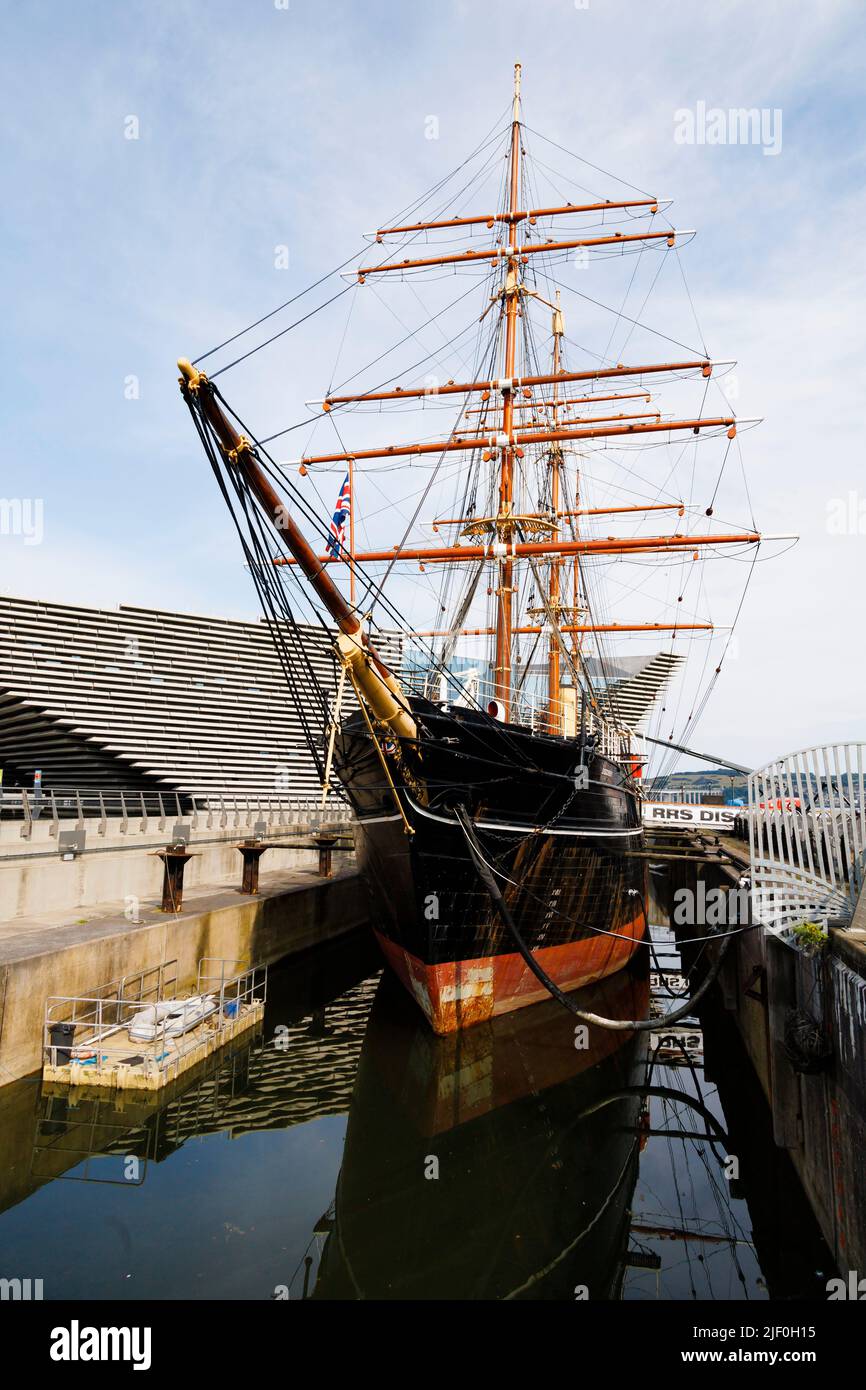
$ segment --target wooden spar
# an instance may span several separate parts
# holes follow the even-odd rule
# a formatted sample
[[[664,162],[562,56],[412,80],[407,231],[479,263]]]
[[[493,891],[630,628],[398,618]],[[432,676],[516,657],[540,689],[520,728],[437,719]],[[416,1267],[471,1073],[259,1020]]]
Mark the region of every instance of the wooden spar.
[[[607,394],[596,394],[580,397],[562,397],[559,403],[562,408],[569,408],[581,404],[592,404],[614,400],[621,400],[642,399],[649,402],[652,398],[651,393],[646,388],[638,391]],[[514,410],[532,410],[552,407],[553,399],[515,401]],[[479,407],[474,407],[464,410],[466,415],[483,414],[490,410],[490,406],[486,404]]]
[[[645,198],[636,200],[606,201],[580,205],[567,204],[560,206],[532,209],[523,211],[485,214],[379,229],[376,234],[377,240],[385,236],[426,230],[447,229],[464,226],[484,224],[491,228],[496,222],[506,223],[528,219],[532,223],[536,218],[641,207],[649,207],[652,213],[658,212],[659,199]]]
[[[623,413],[607,416],[585,416],[570,420],[565,423],[607,423],[624,420],[661,419],[661,413],[657,411],[646,411],[639,413]],[[535,423],[531,422],[523,422],[519,427],[527,431],[541,429],[551,426],[551,421],[540,421]],[[477,437],[477,426],[472,429],[465,431],[454,431],[451,437],[455,438],[464,436]],[[558,422],[558,418],[553,422],[555,427]]]
[[[268,519],[285,541],[288,548],[340,630],[350,636],[361,632],[361,622],[338,589],[257,463],[251,444],[234,429],[223,413],[212,391],[200,389],[209,384],[207,376],[197,371],[185,358],[178,361],[182,389],[195,394],[201,411],[215,432],[224,453],[243,472]]]
[[[646,632],[669,631],[713,631],[716,627],[711,623],[695,623],[601,624],[569,624],[560,624],[560,632],[581,634],[598,633]],[[457,635],[464,636],[476,636],[491,635],[495,630],[490,627],[459,629]],[[539,635],[543,630],[542,626],[518,626],[514,628],[514,634],[527,635]],[[453,635],[453,630],[449,629],[419,631],[415,635],[421,637],[440,637]]]
[[[541,557],[555,553],[564,555],[623,554],[635,552],[663,552],[670,549],[684,549],[731,544],[757,544],[763,538],[759,532],[743,532],[706,536],[684,535],[595,539],[563,540],[556,542],[515,542],[501,545],[512,558]],[[498,560],[497,546],[492,543],[482,546],[420,547],[361,552],[356,556],[358,562],[420,561],[426,563]],[[296,562],[278,556],[274,561],[275,565],[292,564]],[[318,557],[322,563],[333,563],[336,558],[329,554]]]
[[[714,365],[723,365],[708,359],[692,359],[685,361],[614,367],[563,373],[556,377],[552,374],[535,374],[519,378],[508,384],[515,389],[526,389],[538,385],[549,385],[556,381],[562,384],[580,381],[601,380],[629,376],[642,376],[655,373],[701,370],[703,377],[710,377]],[[455,394],[465,394],[505,389],[502,380],[494,378],[480,381],[457,383],[450,381],[440,386],[397,388],[387,391],[375,391],[360,395],[331,395],[322,400],[324,410],[330,410],[334,405],[408,399]]]
[[[236,431],[221,410],[207,377],[195,369],[186,358],[178,359],[181,389],[186,398],[195,400],[199,410],[213,430],[226,457],[244,476],[267,518],[284,542],[340,631],[337,644],[341,658],[363,692],[375,715],[401,737],[414,737],[417,731],[406,697],[393,674],[369,643],[358,617],[335,584],[260,467],[250,441]]]
[[[582,516],[611,515],[625,513],[676,510],[680,516],[685,514],[685,506],[680,501],[675,503],[627,505],[618,507],[602,508],[586,508],[560,513],[561,517]]]
[[[410,456],[433,453],[501,448],[506,456],[517,445],[583,439],[609,438],[644,433],[691,429],[696,433],[703,429],[727,427],[733,439],[736,428],[736,417],[714,417],[669,421],[647,424],[612,425],[601,428],[545,430],[528,434],[513,434],[510,421],[501,434],[493,433],[457,440],[452,439],[403,445],[380,446],[370,449],[305,457],[293,461],[298,465],[310,466],[328,463],[400,456]]]
[[[488,262],[506,259],[510,263],[534,254],[600,246],[664,239],[669,247],[674,247],[677,237],[688,236],[690,232],[673,230],[639,233],[616,233],[610,236],[541,242],[531,242],[518,246],[516,240],[516,222],[509,221],[509,246],[415,259],[406,259],[400,262],[387,262],[381,265],[361,267],[357,272],[358,280],[362,285],[368,276],[375,274],[446,265],[454,265],[484,261]]]
[[[504,375],[510,385],[502,391],[503,403],[502,431],[507,442],[500,452],[499,518],[509,517],[513,509],[513,463],[514,457],[513,414],[517,324],[520,291],[517,252],[517,224],[512,215],[518,210],[520,164],[520,131],[519,114],[521,66],[518,62],[514,70],[514,92],[511,137],[509,191],[508,257],[504,292],[506,325]],[[510,708],[513,612],[514,595],[512,559],[507,555],[499,561],[498,568],[494,669],[493,673],[495,698],[502,705],[504,721],[508,721]]]
[[[682,516],[685,512],[685,506],[681,501],[661,504],[643,504],[604,508],[588,508],[557,512],[556,517],[560,519],[583,516],[593,516],[675,510]],[[485,518],[458,517],[460,518],[438,518],[432,524],[434,530],[443,525],[458,525],[467,526],[477,520],[485,520]],[[525,514],[533,519],[553,520],[553,513],[537,513]]]

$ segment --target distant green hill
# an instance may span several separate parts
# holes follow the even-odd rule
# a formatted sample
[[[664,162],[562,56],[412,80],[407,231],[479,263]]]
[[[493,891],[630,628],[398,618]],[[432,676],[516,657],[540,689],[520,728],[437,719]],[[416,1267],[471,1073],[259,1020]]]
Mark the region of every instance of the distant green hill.
[[[741,774],[736,774],[724,768],[706,768],[708,769],[674,773],[651,781],[650,785],[653,791],[682,789],[691,791],[704,789],[718,795],[723,795],[726,800],[747,800],[747,779]]]

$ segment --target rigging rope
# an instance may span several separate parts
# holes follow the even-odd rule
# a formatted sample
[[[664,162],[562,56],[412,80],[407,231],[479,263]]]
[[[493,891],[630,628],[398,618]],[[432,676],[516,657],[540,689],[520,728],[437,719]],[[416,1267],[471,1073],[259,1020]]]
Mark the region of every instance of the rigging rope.
[[[460,803],[453,808],[460,825],[471,857],[481,880],[526,965],[554,998],[583,1022],[615,1031],[660,1031],[690,1014],[718,976],[730,945],[730,936],[724,937],[719,953],[703,981],[685,1004],[670,1011],[662,1020],[628,1020],[612,1019],[580,1009],[569,995],[561,990],[542,967],[524,941],[479,842],[472,819],[464,805]],[[646,929],[648,920],[642,894],[638,893]]]

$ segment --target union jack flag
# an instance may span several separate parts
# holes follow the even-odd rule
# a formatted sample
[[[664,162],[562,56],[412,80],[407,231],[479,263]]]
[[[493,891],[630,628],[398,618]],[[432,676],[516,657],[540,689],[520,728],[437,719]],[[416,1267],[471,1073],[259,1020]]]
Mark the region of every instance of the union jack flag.
[[[351,510],[351,492],[348,472],[337,499],[336,507],[330,525],[331,534],[328,540],[326,548],[336,557],[340,556],[346,537],[346,522]]]

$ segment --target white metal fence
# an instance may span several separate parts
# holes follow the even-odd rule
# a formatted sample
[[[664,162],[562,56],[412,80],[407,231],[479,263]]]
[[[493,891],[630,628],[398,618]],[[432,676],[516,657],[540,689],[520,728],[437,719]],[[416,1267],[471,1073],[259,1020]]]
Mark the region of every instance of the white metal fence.
[[[864,772],[866,768],[866,743],[837,743],[805,749],[780,758],[750,775],[748,817],[754,919],[780,934],[807,920],[826,926],[829,919],[849,922],[863,884],[866,865],[866,838],[864,834]]]

